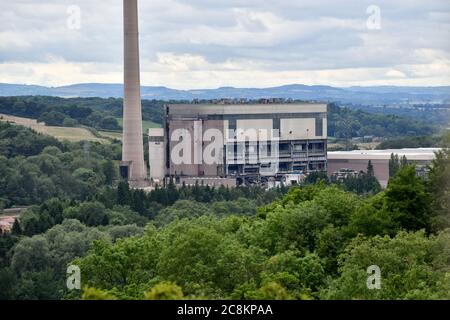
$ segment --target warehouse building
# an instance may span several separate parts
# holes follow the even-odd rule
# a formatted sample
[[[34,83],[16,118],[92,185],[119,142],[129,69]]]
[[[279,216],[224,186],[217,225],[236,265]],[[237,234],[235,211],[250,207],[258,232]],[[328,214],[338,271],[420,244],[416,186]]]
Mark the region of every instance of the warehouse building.
[[[389,179],[389,161],[392,154],[397,155],[399,158],[406,157],[408,163],[415,164],[418,176],[425,173],[427,165],[429,165],[435,157],[435,152],[439,150],[439,148],[413,148],[409,149],[397,149],[375,150],[364,150],[342,151],[328,152],[328,175],[339,177],[346,174],[354,174],[355,172],[366,171],[369,160],[370,160],[373,166],[375,176],[383,187],[386,187]]]

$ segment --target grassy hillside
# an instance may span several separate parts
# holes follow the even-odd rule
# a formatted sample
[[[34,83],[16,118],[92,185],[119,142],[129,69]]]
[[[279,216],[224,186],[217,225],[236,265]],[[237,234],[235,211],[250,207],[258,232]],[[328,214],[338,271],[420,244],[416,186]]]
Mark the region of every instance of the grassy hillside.
[[[158,123],[154,122],[150,120],[143,120],[142,123],[143,132],[145,133],[149,128],[158,128],[162,126]],[[123,118],[116,118],[117,121],[122,128],[123,126]]]
[[[60,140],[65,140],[75,142],[84,140],[85,141],[94,141],[102,143],[108,143],[108,140],[96,137],[93,133],[88,130],[84,128],[74,127],[70,127],[48,126],[41,122],[37,122],[37,120],[22,117],[12,116],[0,114],[0,121],[11,122],[25,126],[30,128],[36,131],[36,132],[50,135]]]

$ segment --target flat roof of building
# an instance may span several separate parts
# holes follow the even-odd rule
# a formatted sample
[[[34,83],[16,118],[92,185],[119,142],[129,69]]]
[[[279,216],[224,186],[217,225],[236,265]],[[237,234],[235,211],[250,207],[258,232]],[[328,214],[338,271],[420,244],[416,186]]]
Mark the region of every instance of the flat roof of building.
[[[165,106],[169,109],[169,114],[174,115],[196,115],[200,114],[204,115],[209,114],[225,115],[238,114],[264,114],[271,113],[275,114],[286,113],[322,113],[327,112],[327,103],[314,103],[302,102],[300,103],[286,103],[236,104],[169,104]]]
[[[327,154],[327,158],[330,160],[370,160],[370,159],[387,160],[391,158],[391,154],[396,154],[400,157],[405,156],[409,160],[415,160],[422,161],[433,160],[435,157],[435,152],[436,152],[442,149],[438,148],[406,148],[404,149],[396,149],[374,150],[363,150],[341,151],[329,151]]]
[[[151,136],[164,136],[164,128],[149,128],[148,131],[148,135]]]

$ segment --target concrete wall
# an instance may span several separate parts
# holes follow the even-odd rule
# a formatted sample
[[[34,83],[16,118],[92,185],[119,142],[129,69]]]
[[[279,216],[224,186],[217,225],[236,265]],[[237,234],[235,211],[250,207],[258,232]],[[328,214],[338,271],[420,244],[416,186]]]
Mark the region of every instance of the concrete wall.
[[[215,141],[203,141],[202,150],[204,156],[207,153],[217,158],[218,162],[220,159],[220,163],[214,164],[207,164],[204,160],[199,167],[200,173],[205,176],[218,176],[223,175],[223,167],[221,163],[223,162],[223,140],[221,141],[222,147],[219,154],[212,154],[211,149],[207,147]],[[203,133],[210,129],[214,129],[219,131],[222,137],[224,137],[224,128],[222,120],[208,120],[203,122]]]
[[[194,153],[194,149],[193,145],[192,140],[194,136],[194,121],[171,120],[169,130],[169,145],[170,155],[170,167],[169,174],[172,175],[181,175],[179,174],[194,176],[199,176],[199,165],[194,163],[193,159]],[[174,141],[177,130],[186,130],[187,136],[181,141],[187,141],[190,148],[186,148],[182,151],[187,152],[187,153],[176,152],[176,151],[175,146],[180,146],[180,140],[176,140]],[[174,162],[174,154],[176,153],[176,155],[188,159],[182,163],[178,163]]]
[[[217,129],[220,133],[222,138],[224,134],[223,120],[208,120],[204,121],[188,120],[171,120],[169,128],[169,137],[173,137],[173,133],[178,129],[186,130],[187,135],[186,137],[189,147],[185,149],[190,153],[190,161],[186,161],[186,163],[175,163],[172,154],[175,146],[181,142],[175,141],[169,141],[170,151],[170,167],[169,174],[173,175],[206,176],[217,176],[223,174],[221,163],[223,159],[223,140],[221,139],[222,148],[218,154],[209,151],[208,146],[214,141],[203,141],[203,136],[206,131],[210,129]],[[217,163],[206,163],[203,158],[204,153],[212,154],[217,157]]]
[[[310,139],[315,138],[315,118],[294,118],[290,119],[280,119],[280,136],[281,140],[287,140]]]
[[[324,117],[323,120],[323,134],[321,138],[323,139],[327,139],[328,138],[327,127],[327,117]]]
[[[236,136],[239,141],[256,141],[267,140],[267,138],[270,138],[273,126],[273,119],[248,119],[244,120],[236,120]]]
[[[160,128],[153,128],[149,130],[149,153],[150,175],[150,179],[155,179],[162,180],[165,176],[165,150],[164,133],[164,129]]]

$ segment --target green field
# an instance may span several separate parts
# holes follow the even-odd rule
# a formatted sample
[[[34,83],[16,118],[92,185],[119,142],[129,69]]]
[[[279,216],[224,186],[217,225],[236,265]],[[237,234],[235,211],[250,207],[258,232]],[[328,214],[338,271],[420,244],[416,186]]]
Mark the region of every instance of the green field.
[[[108,139],[97,138],[93,133],[88,130],[84,128],[76,127],[69,127],[47,126],[43,123],[38,122],[34,119],[20,117],[1,114],[0,117],[0,121],[6,121],[11,122],[28,127],[40,133],[47,134],[56,138],[60,140],[66,140],[75,142],[84,140],[85,141],[94,141],[102,143],[109,143]]]
[[[122,132],[116,131],[118,132],[108,131],[98,131],[99,134],[104,137],[107,138],[113,139],[122,140]]]
[[[151,128],[157,128],[161,127],[161,125],[152,121],[147,120],[143,120],[142,122],[143,134],[147,134],[148,129]],[[116,118],[120,126],[123,126],[123,118]]]
[[[79,141],[83,140],[88,141],[96,141],[102,143],[109,143],[111,138],[121,140],[122,138],[122,131],[97,131],[103,137],[97,137],[91,132],[85,128],[75,127],[67,127],[47,126],[43,123],[39,123],[34,119],[13,116],[1,114],[0,116],[0,120],[12,122],[24,126],[29,127],[38,132],[50,135],[60,140]],[[151,121],[144,120],[142,123],[143,125],[143,134],[146,135],[149,128],[157,128],[161,125]],[[123,118],[117,118],[118,123],[122,126],[123,122]]]
[[[120,131],[107,131],[101,130],[97,132],[102,136],[108,139],[115,139],[122,140],[122,132]],[[149,128],[157,128],[161,127],[159,124],[151,121],[145,120],[143,120],[142,123],[143,135],[145,136],[149,133],[147,132]],[[123,126],[123,118],[116,118],[120,126]]]

